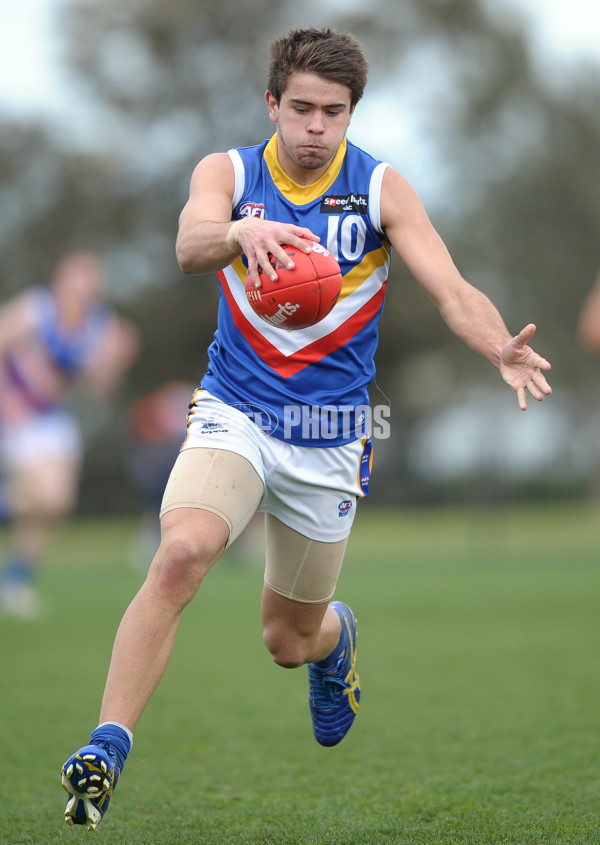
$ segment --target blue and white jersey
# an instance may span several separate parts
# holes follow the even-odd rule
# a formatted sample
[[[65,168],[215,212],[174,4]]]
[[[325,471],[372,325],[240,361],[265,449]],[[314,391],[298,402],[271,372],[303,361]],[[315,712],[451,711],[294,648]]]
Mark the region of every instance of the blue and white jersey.
[[[101,305],[90,310],[76,329],[65,330],[51,289],[40,287],[26,293],[31,325],[30,335],[7,350],[4,362],[4,377],[8,387],[30,411],[46,411],[61,406],[65,400],[65,392],[69,383],[86,364],[102,336],[109,319],[109,309]]]
[[[368,431],[368,386],[375,377],[374,356],[378,339],[378,324],[385,297],[391,253],[390,244],[381,228],[380,211],[381,186],[387,164],[376,160],[349,141],[344,141],[327,171],[316,183],[304,187],[292,181],[278,163],[276,135],[261,144],[229,151],[235,174],[232,220],[253,216],[308,227],[339,261],[343,278],[342,292],[334,308],[319,324],[290,332],[268,324],[254,313],[247,300],[244,287],[247,265],[244,255],[218,273],[220,292],[218,327],[209,350],[209,366],[201,386],[225,402],[239,406],[278,439],[311,446],[334,446],[363,437]]]

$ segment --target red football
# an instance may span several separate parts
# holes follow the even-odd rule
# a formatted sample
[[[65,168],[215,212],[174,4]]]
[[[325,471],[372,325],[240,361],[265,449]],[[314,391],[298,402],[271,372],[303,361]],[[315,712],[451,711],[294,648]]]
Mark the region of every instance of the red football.
[[[247,274],[245,286],[247,298],[254,311],[270,325],[286,330],[305,328],[313,325],[321,320],[332,310],[340,295],[342,284],[342,276],[338,262],[326,248],[318,243],[310,241],[312,248],[309,254],[287,244],[281,246],[294,262],[294,268],[290,271],[271,257],[271,262],[278,275],[277,281],[273,281],[260,269],[261,288],[256,288],[253,282]]]

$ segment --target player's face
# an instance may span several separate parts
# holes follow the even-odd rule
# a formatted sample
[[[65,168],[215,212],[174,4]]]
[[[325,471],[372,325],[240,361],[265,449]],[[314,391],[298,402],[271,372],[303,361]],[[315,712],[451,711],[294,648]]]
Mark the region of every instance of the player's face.
[[[86,253],[77,253],[68,256],[63,259],[56,269],[53,281],[55,297],[63,319],[68,324],[77,325],[84,317],[87,312],[98,305],[102,298],[103,290],[103,281],[99,261],[93,256]]]
[[[278,152],[280,163],[289,176],[301,185],[315,182],[329,166],[345,136],[352,115],[350,90],[347,86],[329,81],[312,73],[294,72],[291,77],[278,105],[272,93],[267,92],[266,97],[270,119],[277,124]]]

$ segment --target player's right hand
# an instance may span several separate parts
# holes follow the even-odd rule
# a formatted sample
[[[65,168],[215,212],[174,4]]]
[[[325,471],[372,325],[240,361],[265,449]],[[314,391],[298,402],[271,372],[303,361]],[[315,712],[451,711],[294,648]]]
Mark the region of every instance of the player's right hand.
[[[237,240],[247,258],[248,264],[248,273],[258,289],[261,285],[259,273],[260,268],[273,281],[277,281],[277,274],[272,264],[279,262],[289,269],[293,269],[293,262],[281,245],[289,245],[309,254],[311,247],[309,241],[320,242],[320,237],[307,228],[295,225],[263,220],[259,218],[246,217],[238,232]]]

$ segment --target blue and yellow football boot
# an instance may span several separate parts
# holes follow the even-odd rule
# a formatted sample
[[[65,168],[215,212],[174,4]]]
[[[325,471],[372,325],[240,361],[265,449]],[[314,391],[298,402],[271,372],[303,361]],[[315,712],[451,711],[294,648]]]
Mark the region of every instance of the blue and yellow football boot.
[[[131,739],[122,727],[112,723],[103,725],[95,729],[90,738],[90,744],[80,749],[65,762],[62,768],[62,785],[69,795],[65,810],[65,822],[70,825],[87,825],[88,830],[95,830],[107,810],[115,788],[131,746]]]
[[[349,730],[359,709],[360,693],[359,677],[356,670],[356,646],[357,626],[353,611],[346,605],[338,601],[330,603],[340,617],[342,629],[339,643],[329,657],[319,664],[315,663],[308,664],[309,684],[309,702],[315,738],[319,744],[330,747],[338,744],[345,736]]]
[[[99,746],[91,745],[82,748],[66,761],[62,769],[62,786],[70,794],[65,809],[65,822],[70,825],[87,825],[88,830],[94,830],[105,814],[120,774],[120,769],[107,750]]]

